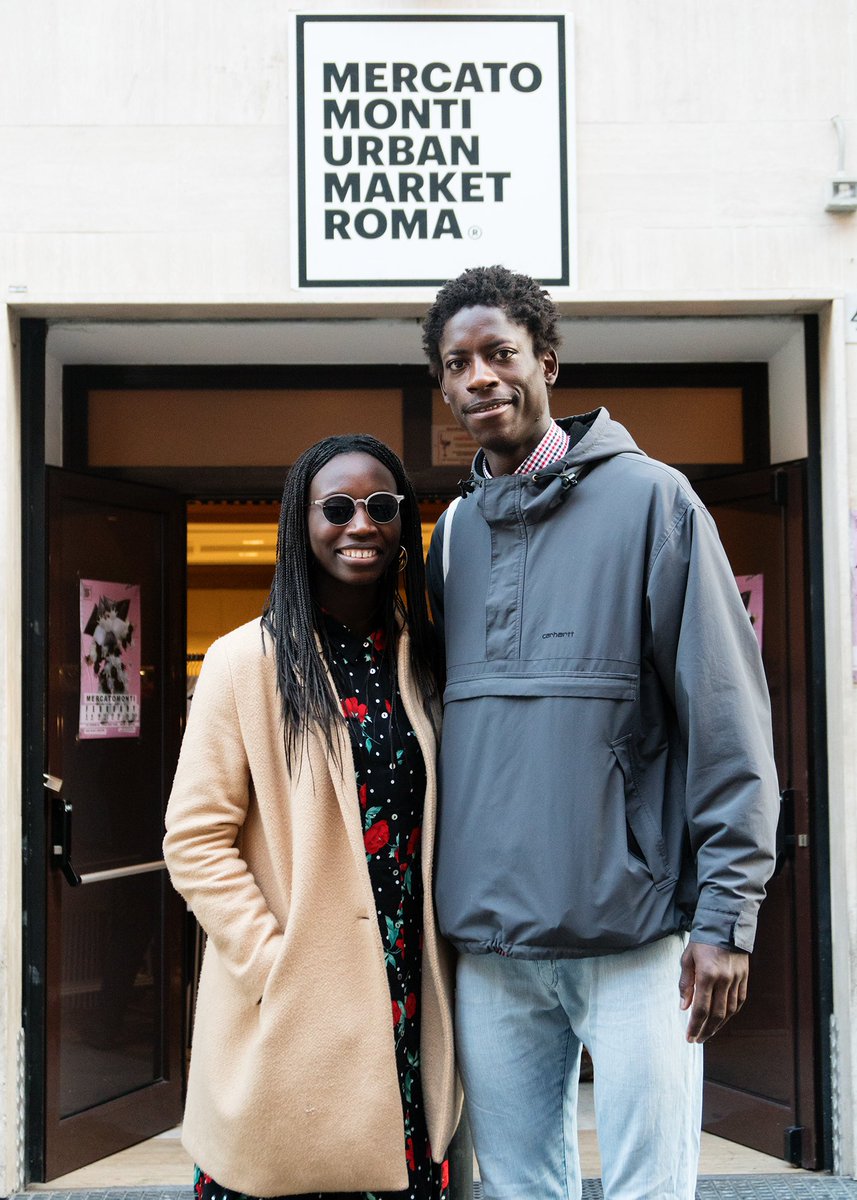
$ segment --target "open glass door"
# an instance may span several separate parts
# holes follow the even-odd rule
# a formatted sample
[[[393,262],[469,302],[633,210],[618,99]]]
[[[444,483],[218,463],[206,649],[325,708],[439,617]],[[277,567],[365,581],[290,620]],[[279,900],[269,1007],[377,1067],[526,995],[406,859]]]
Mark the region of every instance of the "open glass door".
[[[806,599],[805,464],[799,463],[705,481],[696,486],[714,518],[759,636],[772,704],[774,746],[782,795],[779,862],[761,909],[755,949],[751,959],[748,1001],[742,1011],[706,1045],[704,1128],[711,1132],[812,1170],[819,1165],[820,1141],[818,1134],[817,959],[811,848],[814,803],[808,746]]]
[[[184,511],[180,498],[156,489],[49,470],[48,475],[48,678],[45,783],[47,825],[46,930],[45,1178],[51,1179],[178,1124],[182,1104],[181,954],[183,907],[170,885],[162,859],[163,816],[178,752],[184,709]]]

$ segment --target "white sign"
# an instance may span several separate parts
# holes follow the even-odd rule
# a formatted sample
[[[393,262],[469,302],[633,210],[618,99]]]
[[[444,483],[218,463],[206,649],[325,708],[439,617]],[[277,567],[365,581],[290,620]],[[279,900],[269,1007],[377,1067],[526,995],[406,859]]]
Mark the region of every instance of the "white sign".
[[[470,266],[500,263],[533,276],[546,285],[572,285],[574,280],[571,22],[567,15],[338,14],[294,14],[292,44],[292,218],[295,287],[438,286]]]
[[[466,431],[455,425],[432,425],[432,466],[470,466],[478,447]]]

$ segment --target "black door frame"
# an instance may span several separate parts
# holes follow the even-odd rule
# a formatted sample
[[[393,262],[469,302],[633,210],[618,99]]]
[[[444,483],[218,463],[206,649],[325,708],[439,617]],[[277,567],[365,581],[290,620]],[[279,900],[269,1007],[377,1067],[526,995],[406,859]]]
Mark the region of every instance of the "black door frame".
[[[27,1065],[24,1088],[25,1118],[25,1184],[44,1177],[45,1153],[46,982],[47,941],[46,936],[46,885],[44,865],[47,851],[47,832],[43,774],[46,750],[47,652],[47,602],[45,444],[45,371],[47,322],[39,319],[23,319],[20,324],[22,571],[22,737],[22,812],[23,926],[22,930],[24,1047]]]
[[[807,609],[809,660],[809,737],[810,775],[815,791],[814,820],[809,834],[815,884],[814,896],[818,965],[818,1026],[816,1032],[819,1057],[817,1084],[819,1093],[821,1165],[824,1170],[834,1170],[833,1082],[831,1068],[831,1017],[833,1013],[833,976],[831,914],[830,844],[824,603],[820,357],[819,316],[813,314],[803,316],[807,409],[807,559],[809,586]]]
[[[227,499],[239,494],[251,498],[280,498],[284,467],[92,467],[88,458],[89,390],[171,390],[179,399],[183,390],[298,389],[308,391],[384,388],[398,388],[402,392],[403,456],[418,494],[424,499],[449,498],[457,492],[462,466],[432,466],[432,390],[436,386],[425,365],[356,364],[272,365],[208,365],[131,366],[77,365],[65,367],[63,379],[63,466],[70,470],[165,487],[196,498]],[[756,362],[724,363],[560,363],[562,387],[593,390],[592,405],[599,404],[597,389],[608,387],[717,387],[740,388],[742,396],[744,458],[741,463],[673,464],[693,479],[769,465],[767,364]]]
[[[46,637],[45,420],[45,360],[48,326],[43,318],[23,318],[20,323],[22,556],[22,683],[23,1025],[27,1067],[25,1089],[25,1182],[43,1177],[44,1167],[46,962],[44,865],[47,841],[42,773],[45,756]],[[823,1168],[833,1168],[832,1077],[824,1065],[830,1062],[830,1020],[833,996],[830,921],[829,831],[823,589],[819,324],[817,315],[804,316],[808,441],[807,509],[809,592],[807,599],[811,671],[811,756],[817,802],[815,827],[812,832],[818,929],[819,977],[818,1013],[820,1142]],[[564,383],[592,377],[593,370],[627,378],[628,365],[606,366],[600,367],[573,367],[566,369]],[[686,371],[680,364],[644,364],[647,370]]]

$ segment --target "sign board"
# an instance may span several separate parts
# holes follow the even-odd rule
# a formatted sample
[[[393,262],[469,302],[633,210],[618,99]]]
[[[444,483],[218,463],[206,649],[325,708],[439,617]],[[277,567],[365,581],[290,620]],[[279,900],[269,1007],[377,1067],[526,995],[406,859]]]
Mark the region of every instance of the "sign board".
[[[573,242],[572,31],[569,15],[525,14],[385,14],[294,14],[292,32],[292,212],[294,281],[297,288],[438,286],[470,266],[499,263],[531,275],[546,285],[573,285],[575,269]]]
[[[432,466],[470,466],[479,447],[465,430],[453,423],[440,425],[432,424]]]

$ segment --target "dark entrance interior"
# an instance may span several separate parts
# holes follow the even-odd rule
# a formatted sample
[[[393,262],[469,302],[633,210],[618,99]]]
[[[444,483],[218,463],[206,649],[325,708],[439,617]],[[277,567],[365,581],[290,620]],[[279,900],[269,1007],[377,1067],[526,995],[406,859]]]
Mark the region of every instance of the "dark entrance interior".
[[[814,802],[811,747],[819,736],[796,701],[796,683],[807,677],[810,650],[792,636],[809,615],[794,601],[776,615],[777,597],[807,596],[806,564],[796,553],[806,536],[805,506],[785,517],[771,481],[765,366],[754,364],[563,366],[552,409],[559,415],[605,403],[648,451],[685,469],[711,504],[737,574],[764,574],[766,658],[777,714],[778,760],[785,796],[783,864],[766,907],[747,1010],[711,1055],[705,1121],[713,1131],[808,1167],[829,1165],[819,1050],[824,1017],[822,947],[805,940],[816,899],[812,855],[800,840]],[[366,427],[399,450],[423,498],[426,534],[468,467],[470,449],[448,422],[442,402],[421,367],[65,368],[63,467],[106,489],[125,482],[173,494],[191,524],[211,527],[274,522],[285,468],[298,448],[327,433]],[[27,570],[27,657],[33,670],[27,699],[27,840],[28,878],[27,963],[45,963],[45,977],[30,972],[27,982],[28,1059],[35,1066],[28,1103],[29,1178],[45,1180],[58,1172],[49,1148],[58,1047],[49,1017],[68,987],[50,941],[52,891],[68,887],[52,858],[53,802],[41,785],[50,755],[40,736],[45,693],[38,684],[54,669],[37,615],[55,602],[55,587],[37,557],[46,540],[44,445],[44,325],[30,321],[24,350],[27,410],[25,478],[29,500],[24,543],[36,552]],[[219,565],[200,557],[187,568],[190,592],[265,592],[271,570],[247,551],[244,561]],[[223,606],[223,629],[210,619],[196,643],[174,648],[183,705],[187,656],[192,667],[205,642],[234,623],[232,603]],[[761,493],[777,512],[781,554],[773,555],[769,523],[755,519]],[[805,494],[800,465],[781,470],[792,506]],[[131,1115],[125,1123],[126,1144],[150,1135],[152,1127]],[[190,1009],[183,1004],[185,1031],[169,1025],[170,1055],[183,1048]],[[167,737],[158,769],[171,779],[176,746]],[[117,1148],[96,1132],[87,1152],[93,1159]],[[192,988],[192,945],[185,953],[183,987]],[[142,1098],[143,1087],[125,1092],[129,1113]],[[168,615],[183,628],[182,603]],[[163,1128],[179,1119],[165,1108]],[[773,660],[778,646],[790,661]]]

